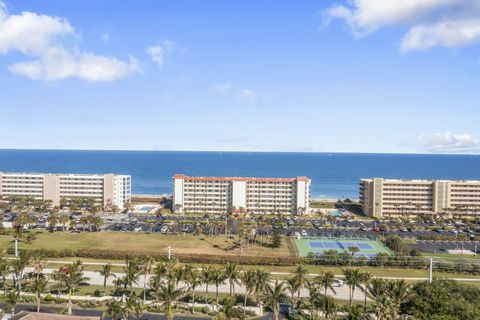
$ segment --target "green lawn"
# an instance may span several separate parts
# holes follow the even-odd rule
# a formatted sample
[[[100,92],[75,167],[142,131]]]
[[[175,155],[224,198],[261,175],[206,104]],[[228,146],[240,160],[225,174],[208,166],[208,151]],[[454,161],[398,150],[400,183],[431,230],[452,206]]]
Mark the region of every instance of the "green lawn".
[[[240,249],[226,250],[236,239],[229,239],[228,242],[225,236],[214,237],[187,235],[172,235],[118,232],[84,232],[80,233],[58,232],[54,233],[39,231],[33,243],[29,244],[22,242],[19,246],[28,249],[36,249],[59,250],[66,249],[75,250],[91,248],[91,249],[125,251],[139,253],[166,253],[168,249],[168,245],[172,245],[172,253],[193,254],[224,255],[236,255],[240,254]],[[289,250],[288,246],[284,240],[283,245],[279,248],[269,248],[257,245],[251,245],[248,250],[243,249],[243,255],[250,256],[291,256],[292,254]],[[0,236],[0,250],[3,250],[12,245],[12,236]]]

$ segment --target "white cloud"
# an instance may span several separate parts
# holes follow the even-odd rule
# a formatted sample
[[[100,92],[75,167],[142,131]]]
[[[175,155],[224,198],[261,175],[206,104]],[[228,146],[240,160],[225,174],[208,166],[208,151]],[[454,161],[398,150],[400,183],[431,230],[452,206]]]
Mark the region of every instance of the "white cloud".
[[[152,61],[156,63],[160,68],[165,62],[166,57],[170,55],[174,52],[176,46],[175,42],[168,40],[166,40],[161,44],[148,47],[146,51],[147,53],[150,57]]]
[[[480,0],[361,0],[346,0],[346,5],[333,5],[324,12],[328,21],[335,19],[342,19],[346,21],[354,35],[358,37],[367,35],[383,27],[395,25],[409,29],[402,42],[401,50],[427,49],[434,46],[455,47],[464,46],[477,42],[479,38],[478,23],[478,18],[480,14]]]
[[[213,86],[213,90],[221,93],[225,93],[231,90],[232,88],[232,84],[229,82],[225,82],[227,83],[223,83],[217,84]]]
[[[427,135],[422,135],[418,137],[418,145],[423,149],[429,152],[440,153],[476,153],[480,152],[480,140],[474,135],[466,133],[462,134],[458,134],[450,132],[445,132],[443,133],[438,133]]]
[[[239,94],[239,98],[242,99],[247,100],[251,102],[255,102],[257,98],[257,97],[256,93],[249,89],[242,89]]]
[[[402,51],[417,50],[424,50],[435,46],[456,47],[460,47],[468,45],[475,42],[480,42],[480,19],[474,20],[449,21],[428,25],[419,25],[412,28],[410,30],[404,37],[402,41]]]
[[[132,57],[127,61],[123,61],[115,57],[98,55],[93,53],[66,46],[64,41],[66,37],[74,38],[75,30],[66,19],[44,15],[39,15],[32,12],[23,12],[17,15],[10,15],[4,5],[0,5],[0,54],[6,54],[17,51],[32,59],[28,61],[21,61],[8,66],[11,72],[36,80],[44,80],[51,81],[74,77],[89,81],[113,81],[121,79],[133,73],[141,71],[137,61]]]

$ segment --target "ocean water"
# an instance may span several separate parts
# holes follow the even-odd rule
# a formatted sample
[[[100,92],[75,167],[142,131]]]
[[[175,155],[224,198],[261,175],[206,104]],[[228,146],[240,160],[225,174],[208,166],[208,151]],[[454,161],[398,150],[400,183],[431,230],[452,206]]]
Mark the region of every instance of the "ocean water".
[[[382,177],[389,178],[456,179],[480,179],[480,156],[470,155],[372,154],[334,153],[276,153],[254,152],[196,152],[142,151],[67,151],[45,150],[0,150],[0,171],[82,173],[107,173],[128,174],[132,175],[132,192],[136,194],[172,194],[172,176],[179,172],[187,175],[224,176],[291,177],[304,175],[312,179],[311,191],[314,198],[358,198],[358,184],[360,178]]]

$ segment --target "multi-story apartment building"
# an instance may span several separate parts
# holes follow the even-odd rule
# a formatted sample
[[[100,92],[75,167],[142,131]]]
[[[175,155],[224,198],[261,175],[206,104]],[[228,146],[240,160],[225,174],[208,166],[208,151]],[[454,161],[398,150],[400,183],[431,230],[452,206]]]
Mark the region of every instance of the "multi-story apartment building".
[[[174,185],[173,204],[175,212],[192,213],[225,213],[230,212],[270,213],[299,214],[305,213],[309,211],[310,181],[307,177],[285,178],[255,178],[233,177],[192,177],[178,174],[173,177]]]
[[[360,202],[364,213],[376,217],[395,215],[436,214],[442,213],[461,215],[465,215],[474,214],[480,212],[480,181],[458,180],[421,180],[393,179],[374,178],[360,180]]]
[[[61,198],[86,197],[95,199],[100,205],[105,206],[115,205],[122,209],[124,208],[124,204],[130,201],[131,195],[131,177],[127,175],[101,174],[59,174],[37,173],[6,173],[0,172],[0,197],[13,196],[28,196],[40,200],[51,200],[54,206],[59,206]]]

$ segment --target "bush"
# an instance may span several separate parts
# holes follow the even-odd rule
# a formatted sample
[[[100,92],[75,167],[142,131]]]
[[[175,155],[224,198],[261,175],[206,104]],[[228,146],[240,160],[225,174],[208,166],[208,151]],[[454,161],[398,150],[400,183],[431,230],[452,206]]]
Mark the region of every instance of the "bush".
[[[202,308],[201,312],[207,314],[211,315],[209,314],[210,312],[210,307],[206,306]]]
[[[52,295],[49,293],[46,295],[45,296],[43,300],[46,302],[52,302],[54,300]]]

